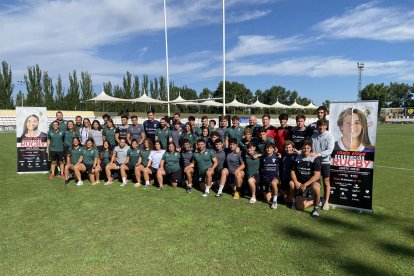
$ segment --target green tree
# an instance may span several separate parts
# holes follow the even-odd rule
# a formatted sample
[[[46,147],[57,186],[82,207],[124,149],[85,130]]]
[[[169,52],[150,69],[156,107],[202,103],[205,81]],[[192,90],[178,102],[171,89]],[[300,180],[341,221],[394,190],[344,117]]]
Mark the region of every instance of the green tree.
[[[162,76],[160,76],[159,79],[159,87],[160,99],[166,101],[167,99],[167,94],[166,79]]]
[[[54,88],[52,79],[49,77],[48,72],[45,71],[43,74],[43,86],[44,102],[47,109],[55,109],[54,92]]]
[[[40,66],[36,64],[35,66],[29,67],[28,66],[28,71],[27,75],[23,76],[26,84],[27,94],[27,105],[32,106],[43,106],[43,97],[44,99],[42,84],[42,72],[39,67]]]
[[[246,88],[244,84],[236,82],[226,81],[226,103],[233,101],[235,97],[236,97],[239,102],[241,102],[245,103],[250,101],[253,97],[253,95],[251,91],[247,88]],[[223,82],[221,81],[218,86],[213,95],[214,98],[218,98],[223,97]]]
[[[379,102],[379,109],[386,107],[387,107],[388,95],[388,88],[384,83],[378,84],[374,84],[373,83],[366,85],[359,93],[359,98],[362,100],[378,100]]]
[[[160,95],[159,91],[159,87],[158,78],[154,78],[153,82],[154,84],[154,93],[153,98],[155,99],[159,99]]]
[[[81,74],[80,86],[81,92],[81,97],[82,101],[85,101],[90,99],[94,97],[93,90],[93,85],[91,75],[86,71],[82,71]],[[96,106],[92,103],[89,103],[87,102],[84,107],[86,110],[90,110],[94,108]]]
[[[209,89],[208,88],[204,88],[199,95],[199,97],[197,98],[202,99],[207,99],[212,97],[213,96],[213,92]]]
[[[111,96],[113,95],[112,90],[112,84],[110,81],[107,83],[103,83],[103,90],[107,95]]]
[[[280,103],[286,104],[290,104],[294,102],[295,101],[291,101],[291,92],[286,90],[287,89],[281,86],[272,86],[271,88],[264,91],[259,99],[262,103],[270,105],[274,104],[278,99]]]
[[[402,107],[407,106],[406,103],[408,103],[412,100],[413,96],[412,91],[413,86],[411,86],[405,83],[401,83],[391,82],[388,88],[388,106],[391,107]]]
[[[64,90],[63,88],[61,76],[59,75],[55,86],[56,94],[55,98],[56,108],[61,110],[66,109],[64,98]]]
[[[147,95],[147,96],[151,96],[149,95],[148,95],[148,91],[149,79],[148,75],[145,75],[144,73],[143,77],[142,88],[142,93]]]
[[[15,106],[24,106],[25,100],[25,96],[24,94],[20,89],[16,96],[16,101]]]
[[[78,81],[77,76],[76,70],[73,70],[73,72],[69,74],[69,87],[68,92],[65,98],[66,103],[68,108],[72,110],[77,110],[80,105],[79,103],[80,99],[80,86]]]
[[[0,73],[0,109],[9,109],[13,108],[13,102],[12,95],[14,87],[14,85],[12,82],[12,74],[11,67],[9,67],[6,61],[2,61],[2,70]]]
[[[150,86],[149,90],[150,92],[148,96],[152,97],[150,98],[155,98],[154,85],[154,84],[153,80],[150,80],[150,84],[149,88]]]
[[[326,108],[326,111],[327,109],[329,114],[330,101],[329,100],[325,100],[322,104],[322,106]]]
[[[125,76],[123,78],[123,83],[124,97],[127,99],[131,99],[133,94],[132,89],[132,77],[131,73],[127,71]]]
[[[134,77],[133,88],[132,87],[133,91],[133,97],[136,98],[140,97],[141,96],[140,89],[140,85],[139,78],[136,74]]]

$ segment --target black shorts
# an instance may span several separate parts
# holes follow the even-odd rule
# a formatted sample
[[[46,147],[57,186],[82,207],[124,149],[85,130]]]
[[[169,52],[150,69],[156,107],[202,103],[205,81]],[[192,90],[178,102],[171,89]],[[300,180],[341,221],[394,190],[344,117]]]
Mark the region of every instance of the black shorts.
[[[282,191],[288,191],[289,189],[289,184],[290,180],[288,180],[284,179],[286,180],[281,180],[280,183],[280,187]]]
[[[150,169],[153,176],[155,176],[158,170],[158,169],[155,168],[151,166],[151,167],[148,168]]]
[[[221,173],[223,169],[222,167],[222,169],[218,170],[220,169],[215,169],[213,176],[213,181],[220,181],[221,177]]]
[[[321,164],[321,173],[322,177],[330,177],[330,164]]]
[[[205,182],[206,172],[208,171],[198,171],[197,178],[197,179],[199,183],[203,183]]]
[[[86,168],[86,172],[89,174],[91,174],[93,169],[93,164],[84,164]]]
[[[248,180],[250,178],[254,178],[257,186],[258,185],[260,184],[260,176],[257,172],[256,174],[249,176],[246,178]]]
[[[128,163],[127,166],[130,171],[134,171],[135,169],[135,165]]]
[[[50,154],[50,160],[53,161],[63,161],[64,159],[64,152],[62,151],[51,151]]]
[[[269,180],[267,179],[263,179],[260,184],[261,184],[261,190],[266,193],[270,193],[272,191],[272,187],[271,182],[275,179],[277,179],[279,183],[280,182],[279,178],[274,178]]]
[[[301,196],[305,197],[309,200],[312,200],[313,199],[312,194],[311,185],[307,186],[309,187],[306,187],[305,191],[303,192],[299,189],[296,190],[296,196]],[[321,183],[318,182],[314,182],[319,184]]]
[[[183,171],[179,170],[175,172],[171,172],[167,174],[168,178],[169,176],[170,182],[174,182],[177,183],[181,182],[182,178],[182,172]]]
[[[63,154],[65,158],[67,156],[69,151],[71,147],[69,146],[64,146],[64,149]]]
[[[227,180],[230,185],[233,185],[235,182],[236,178],[235,174],[229,173],[228,178]]]

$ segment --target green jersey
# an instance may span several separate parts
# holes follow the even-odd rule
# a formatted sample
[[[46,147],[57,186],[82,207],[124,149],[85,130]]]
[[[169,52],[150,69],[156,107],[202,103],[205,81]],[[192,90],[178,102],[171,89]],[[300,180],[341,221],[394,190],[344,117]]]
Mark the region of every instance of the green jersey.
[[[115,146],[116,145],[115,136],[115,128],[109,129],[110,128],[105,128],[107,129],[104,129],[102,133],[106,140],[111,146]]]
[[[274,139],[270,137],[269,137],[265,140],[267,141],[260,140],[257,145],[257,150],[258,148],[259,153],[264,154],[265,154],[265,148],[266,144],[270,143],[274,145],[275,145]]]
[[[138,160],[141,155],[141,150],[139,148],[135,149],[130,148],[128,151],[127,155],[129,158],[129,164],[133,165],[134,167],[138,162]]]
[[[142,161],[141,162],[144,167],[146,167],[148,163],[148,158],[151,152],[151,150],[142,150],[141,153],[141,157]]]
[[[168,127],[167,127],[164,129],[158,128],[155,133],[156,134],[154,135],[158,137],[158,142],[159,140],[161,144],[163,149],[167,149],[169,134],[170,136],[170,131]]]
[[[239,127],[231,127],[227,129],[227,136],[230,140],[230,138],[234,138],[238,140],[236,141],[241,141],[243,138],[244,133],[244,129],[242,127],[238,126]]]
[[[112,155],[111,154],[109,150],[104,150],[106,151],[101,152],[100,156],[101,160],[104,164],[109,164],[111,160]]]
[[[58,120],[59,126],[59,130],[62,131],[66,131],[67,129],[67,122],[64,120],[63,120],[59,122]],[[53,131],[53,123],[54,122],[50,123],[49,127],[49,131]]]
[[[83,147],[82,153],[83,159],[83,163],[89,165],[93,165],[95,160],[95,158],[97,158],[99,154],[97,149],[95,148],[88,149],[84,148]]]
[[[57,132],[53,130],[48,132],[48,140],[50,140],[50,151],[55,152],[63,152],[64,150],[64,145],[63,140],[64,136],[64,132],[63,132],[59,130]]]
[[[65,131],[64,134],[64,146],[69,147],[73,144],[72,143],[73,138],[78,137],[79,137],[79,133],[76,131]]]
[[[246,153],[247,151],[247,146],[249,143],[253,143],[256,147],[257,148],[258,143],[258,139],[254,137],[253,137],[249,140],[251,141],[246,141],[244,138],[238,142],[238,146],[242,152],[242,153]]]
[[[190,144],[191,149],[192,148],[194,147],[195,139],[196,141],[196,136],[193,134],[188,134],[182,133],[180,139],[180,145],[181,147],[185,146],[183,144],[183,140],[185,139],[189,140]]]
[[[162,160],[164,160],[164,167],[166,172],[169,173],[173,173],[178,171],[181,170],[180,163],[181,156],[179,152],[165,152],[162,157]]]
[[[212,150],[206,149],[202,152],[200,152],[196,151],[193,155],[193,159],[195,162],[195,164],[199,172],[199,173],[203,173],[213,166],[213,162],[212,161],[214,157],[215,159],[215,152]]]
[[[250,177],[256,174],[259,174],[260,164],[261,160],[260,157],[256,158],[254,158],[246,153],[244,155],[244,160],[246,168],[245,167],[246,177]],[[256,154],[256,153],[257,152],[253,153]]]
[[[74,165],[79,161],[79,159],[82,155],[82,149],[81,147],[75,148],[72,147],[69,152],[70,158],[70,162],[73,166]]]

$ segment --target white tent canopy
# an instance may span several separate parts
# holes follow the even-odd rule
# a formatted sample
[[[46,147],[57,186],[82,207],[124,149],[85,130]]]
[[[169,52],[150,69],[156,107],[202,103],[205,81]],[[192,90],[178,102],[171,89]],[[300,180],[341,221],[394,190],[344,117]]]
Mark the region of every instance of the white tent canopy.
[[[303,108],[307,109],[317,109],[318,107],[311,102],[312,103],[310,103]]]
[[[107,95],[103,90],[100,94],[95,97],[91,99],[86,100],[84,101],[93,102],[112,102],[110,103],[121,102],[126,103],[126,102],[130,103],[133,101],[130,99],[124,99],[111,96]]]
[[[288,109],[289,107],[290,106],[280,103],[278,99],[277,99],[276,103],[275,103],[272,105],[270,106],[273,108],[279,108]]]
[[[221,107],[224,105],[221,103],[217,102],[213,100],[209,100],[199,103],[200,106],[204,106],[217,107]]]
[[[294,109],[304,109],[305,107],[305,106],[297,104],[296,99],[295,101],[291,106],[290,104],[289,108]]]
[[[131,101],[135,103],[140,103],[157,104],[164,104],[168,103],[166,101],[162,101],[160,100],[154,99],[150,97],[145,94],[144,94],[138,98],[132,99]]]
[[[238,99],[234,98],[235,99],[231,102],[226,104],[226,107],[237,107],[241,108],[245,107],[249,107],[249,105],[242,103],[236,100]]]
[[[256,101],[256,102],[251,105],[250,106],[250,107],[255,108],[269,108],[272,106],[264,104],[260,102],[259,103],[258,97]]]

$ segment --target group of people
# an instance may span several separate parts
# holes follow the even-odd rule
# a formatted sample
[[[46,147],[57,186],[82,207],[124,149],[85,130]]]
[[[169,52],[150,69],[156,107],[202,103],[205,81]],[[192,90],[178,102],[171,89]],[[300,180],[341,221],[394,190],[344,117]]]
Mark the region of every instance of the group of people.
[[[92,186],[99,184],[101,179],[105,179],[104,185],[112,185],[115,178],[119,178],[121,187],[127,185],[129,178],[134,182],[134,187],[143,186],[147,188],[151,186],[151,179],[155,182],[158,190],[162,190],[166,182],[175,187],[181,185],[191,194],[193,187],[199,188],[207,198],[212,190],[216,190],[215,197],[221,197],[227,186],[236,201],[241,193],[248,190],[250,194],[250,203],[255,203],[260,195],[275,210],[281,201],[293,209],[304,209],[313,205],[312,216],[318,217],[320,205],[324,211],[329,209],[330,181],[329,183],[330,157],[335,145],[333,137],[328,130],[325,107],[318,107],[318,121],[305,127],[306,116],[301,114],[296,116],[296,126],[288,126],[288,114],[279,115],[280,127],[275,127],[270,124],[270,115],[262,115],[262,125],[254,114],[250,116],[248,125],[244,128],[240,126],[240,120],[238,116],[227,117],[221,116],[218,123],[205,116],[201,117],[201,126],[196,126],[195,117],[190,116],[184,125],[181,121],[180,114],[176,112],[172,118],[167,117],[155,120],[153,111],[147,111],[147,120],[138,125],[138,118],[134,114],[129,120],[128,116],[121,116],[121,125],[116,126],[108,114],[103,115],[103,125],[97,119],[91,123],[89,119],[77,116],[75,121],[63,119],[63,115],[60,111],[56,113],[56,120],[50,124],[48,135],[48,152],[51,162],[51,172],[49,179],[55,178],[56,165],[60,168],[61,176],[68,185],[72,171],[77,181],[76,186],[83,186],[83,177],[86,173]],[[324,200],[321,204],[320,179],[322,175],[324,189]]]

